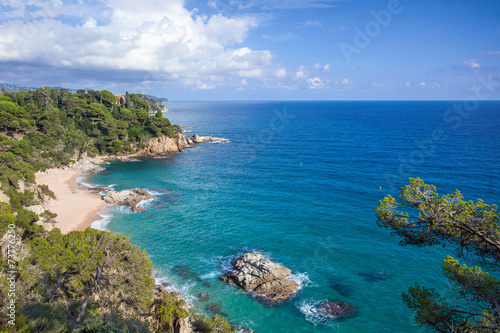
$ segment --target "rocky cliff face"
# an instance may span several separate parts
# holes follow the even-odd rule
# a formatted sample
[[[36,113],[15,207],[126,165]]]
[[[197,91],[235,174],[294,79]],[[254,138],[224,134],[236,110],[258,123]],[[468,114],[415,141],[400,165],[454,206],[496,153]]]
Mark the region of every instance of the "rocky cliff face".
[[[141,150],[137,152],[136,156],[148,157],[149,156],[156,156],[168,153],[177,152],[182,152],[184,148],[189,148],[191,144],[210,142],[219,142],[223,141],[221,138],[208,136],[201,136],[201,137],[196,134],[192,136],[188,137],[184,136],[183,134],[177,133],[173,138],[163,135],[159,137],[150,139],[148,143],[148,147]]]

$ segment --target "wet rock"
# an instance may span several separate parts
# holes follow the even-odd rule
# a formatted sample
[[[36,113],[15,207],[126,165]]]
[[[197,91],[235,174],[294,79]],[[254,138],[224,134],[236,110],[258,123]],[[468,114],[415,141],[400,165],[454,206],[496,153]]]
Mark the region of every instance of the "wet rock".
[[[226,317],[228,316],[227,313],[224,312],[220,310],[220,304],[210,304],[205,307],[205,309],[206,311]]]
[[[253,291],[261,298],[272,303],[278,303],[288,300],[292,295],[298,291],[299,285],[294,281],[286,279],[291,273],[291,270],[278,264],[272,262],[268,259],[261,256],[261,254],[248,253],[235,259],[231,263],[234,269],[220,278],[225,282],[234,284],[245,290],[249,290]]]
[[[198,300],[201,302],[206,302],[210,299],[210,295],[206,294],[207,293],[203,293],[199,295],[198,296]]]
[[[319,312],[321,312],[325,317],[333,319],[349,316],[357,313],[359,311],[356,307],[346,303],[336,301],[334,302],[325,302],[321,303],[318,307]]]
[[[142,201],[148,199],[155,199],[145,190],[136,188],[134,189],[121,191],[119,192],[113,191],[109,191],[103,196],[103,200],[108,203],[113,204],[130,206],[134,212],[141,211],[145,209],[136,205]]]

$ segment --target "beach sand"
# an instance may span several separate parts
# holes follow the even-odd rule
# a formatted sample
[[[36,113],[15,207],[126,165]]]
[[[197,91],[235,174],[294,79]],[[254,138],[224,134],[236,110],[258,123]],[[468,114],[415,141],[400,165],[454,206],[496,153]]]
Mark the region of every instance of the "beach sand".
[[[65,170],[59,169],[50,169],[43,173],[39,172],[35,174],[37,183],[48,185],[50,190],[54,192],[57,200],[51,200],[49,204],[44,205],[45,209],[57,214],[55,226],[60,229],[63,234],[74,230],[79,231],[84,230],[91,225],[92,221],[98,217],[97,214],[106,204],[98,194],[94,194],[90,190],[78,188],[76,180],[79,175],[77,171],[70,169]]]

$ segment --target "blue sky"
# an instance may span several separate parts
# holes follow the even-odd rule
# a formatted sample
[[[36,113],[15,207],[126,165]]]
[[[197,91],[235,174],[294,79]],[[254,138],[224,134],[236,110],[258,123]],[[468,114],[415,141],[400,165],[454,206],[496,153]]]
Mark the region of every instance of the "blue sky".
[[[164,1],[136,0],[4,0],[0,5],[0,81],[31,86],[47,85],[100,90],[145,92],[175,100],[377,100],[500,99],[500,1],[399,0],[318,0],[251,1],[235,0],[170,0]]]

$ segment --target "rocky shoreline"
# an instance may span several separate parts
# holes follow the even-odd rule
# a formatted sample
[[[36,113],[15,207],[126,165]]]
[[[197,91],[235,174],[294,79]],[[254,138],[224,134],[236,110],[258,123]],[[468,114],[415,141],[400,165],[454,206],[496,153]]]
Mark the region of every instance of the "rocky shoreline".
[[[227,142],[221,138],[209,136],[199,136],[197,133],[192,136],[185,136],[178,132],[173,138],[164,135],[157,138],[150,138],[146,147],[135,152],[137,153],[117,156],[110,156],[88,157],[85,152],[78,157],[78,161],[71,164],[63,169],[67,168],[72,169],[81,174],[86,175],[96,173],[105,169],[100,165],[108,163],[107,161],[112,160],[128,161],[136,159],[138,157],[157,157],[169,153],[181,152],[187,148],[194,148],[193,144],[212,142],[219,142],[223,143]],[[137,189],[126,190],[119,192],[109,190],[100,198],[109,204],[130,206],[133,212],[139,212],[146,209],[137,205],[144,200],[152,200],[157,199],[145,190],[136,188]]]

